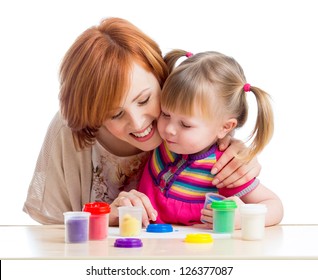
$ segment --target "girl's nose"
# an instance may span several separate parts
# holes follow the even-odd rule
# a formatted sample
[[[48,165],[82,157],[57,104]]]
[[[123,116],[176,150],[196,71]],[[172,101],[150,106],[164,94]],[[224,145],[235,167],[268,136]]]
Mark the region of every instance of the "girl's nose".
[[[166,133],[170,135],[176,135],[176,131],[175,126],[171,123],[167,123],[165,130]]]

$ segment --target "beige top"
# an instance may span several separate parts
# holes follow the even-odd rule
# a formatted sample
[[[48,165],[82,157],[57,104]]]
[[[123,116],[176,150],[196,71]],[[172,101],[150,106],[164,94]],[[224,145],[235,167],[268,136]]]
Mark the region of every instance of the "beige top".
[[[71,131],[62,119],[58,112],[53,119],[49,127],[37,161],[34,173],[29,188],[26,201],[24,205],[23,210],[35,220],[43,224],[60,224],[64,223],[63,212],[70,211],[80,211],[85,203],[92,201],[103,201],[110,203],[117,197],[120,191],[128,191],[136,187],[137,183],[140,179],[143,168],[149,156],[149,152],[143,152],[137,155],[125,157],[119,157],[110,153],[97,142],[91,147],[78,152],[75,148]]]

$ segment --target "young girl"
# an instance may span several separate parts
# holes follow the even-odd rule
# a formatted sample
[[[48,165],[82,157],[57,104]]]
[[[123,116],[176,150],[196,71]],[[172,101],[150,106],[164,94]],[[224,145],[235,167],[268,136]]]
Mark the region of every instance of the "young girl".
[[[232,58],[216,52],[206,52],[193,55],[181,50],[176,50],[166,54],[165,61],[172,72],[167,79],[162,91],[161,100],[162,111],[158,123],[158,129],[161,136],[164,141],[153,153],[145,168],[140,184],[139,190],[147,195],[158,214],[156,222],[190,225],[200,223],[201,219],[211,224],[213,213],[210,207],[202,210],[206,192],[217,192],[224,196],[234,199],[238,204],[247,203],[261,203],[266,205],[268,209],[266,221],[266,226],[273,225],[279,223],[283,216],[283,209],[281,201],[273,192],[266,188],[255,178],[241,186],[233,188],[222,188],[218,189],[212,185],[213,176],[209,172],[222,153],[218,149],[216,142],[224,137],[236,128],[242,127],[247,119],[248,109],[246,98],[246,94],[254,94],[257,100],[258,114],[254,129],[251,135],[253,139],[252,144],[238,156],[243,160],[248,162],[263,149],[270,140],[273,133],[273,114],[268,94],[262,90],[247,83],[241,66]],[[185,55],[190,57],[172,71],[174,65],[179,58]],[[240,228],[238,215],[236,215],[236,228]]]

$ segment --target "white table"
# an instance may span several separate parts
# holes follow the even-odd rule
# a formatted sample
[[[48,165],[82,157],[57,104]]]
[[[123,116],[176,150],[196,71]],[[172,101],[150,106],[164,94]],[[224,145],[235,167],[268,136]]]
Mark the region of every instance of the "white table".
[[[271,259],[318,259],[318,225],[280,225],[266,228],[264,240],[258,241],[245,241],[241,239],[241,231],[235,231],[232,237],[228,238],[220,238],[220,236],[214,236],[214,242],[209,244],[195,244],[185,243],[183,240],[187,232],[209,232],[213,235],[212,231],[197,229],[198,228],[173,227],[177,233],[165,233],[159,237],[141,236],[143,247],[139,248],[118,248],[114,247],[114,240],[120,237],[115,235],[119,228],[110,228],[108,238],[101,241],[90,241],[84,244],[66,244],[64,241],[64,225],[31,225],[29,226],[0,226],[0,259],[111,259],[115,260],[122,259],[223,259],[241,260],[248,259],[258,259],[262,260]]]

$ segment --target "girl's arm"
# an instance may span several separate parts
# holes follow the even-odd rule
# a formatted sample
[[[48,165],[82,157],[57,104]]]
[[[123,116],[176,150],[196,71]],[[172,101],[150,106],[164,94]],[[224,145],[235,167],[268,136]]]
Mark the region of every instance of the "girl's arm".
[[[225,199],[233,200],[237,203],[238,207],[235,214],[235,229],[241,229],[241,218],[239,212],[240,205],[245,204],[262,204],[266,205],[267,209],[266,217],[265,222],[265,226],[271,226],[280,223],[283,217],[284,212],[282,203],[279,197],[273,192],[261,184],[259,184],[255,189],[247,194],[240,198],[236,196],[229,197]],[[209,206],[201,210],[201,219],[205,221],[208,228],[211,228],[213,223],[213,211]]]
[[[240,199],[243,203],[247,203],[262,204],[266,205],[267,209],[267,212],[265,222],[265,226],[271,226],[280,223],[283,217],[284,212],[282,203],[279,197],[273,192],[264,186],[260,183],[256,189],[245,195]]]

